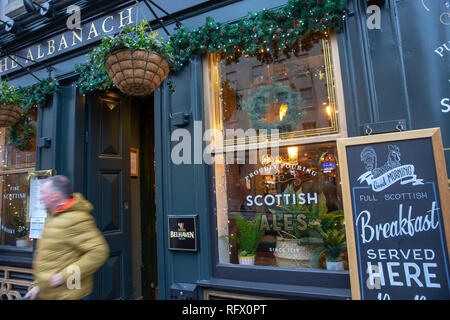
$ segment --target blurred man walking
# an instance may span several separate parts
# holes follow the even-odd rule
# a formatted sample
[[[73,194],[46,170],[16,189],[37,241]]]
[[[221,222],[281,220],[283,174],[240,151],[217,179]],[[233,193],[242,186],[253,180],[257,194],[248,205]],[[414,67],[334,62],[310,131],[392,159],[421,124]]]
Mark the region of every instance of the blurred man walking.
[[[85,299],[89,296],[93,289],[93,273],[100,268],[109,256],[109,248],[104,238],[96,226],[95,220],[90,213],[94,207],[79,193],[72,194],[70,181],[65,176],[54,176],[46,180],[41,187],[41,199],[49,213],[41,238],[38,240],[33,264],[33,268],[35,280],[31,289],[26,295],[25,299],[61,300],[68,299],[72,300]]]

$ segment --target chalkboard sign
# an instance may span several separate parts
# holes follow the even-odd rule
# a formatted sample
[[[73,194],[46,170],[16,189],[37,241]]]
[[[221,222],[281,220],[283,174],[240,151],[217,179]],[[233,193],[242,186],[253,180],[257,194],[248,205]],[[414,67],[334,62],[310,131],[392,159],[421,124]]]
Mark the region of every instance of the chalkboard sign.
[[[401,299],[410,300],[450,299],[449,248],[450,221],[449,192],[440,128],[429,129],[352,138],[338,140],[338,150],[340,171],[341,175],[352,294],[353,299],[387,300]]]
[[[174,215],[169,215],[168,218],[168,226],[169,248],[170,250],[191,251],[198,251],[198,239],[197,215],[182,216]]]

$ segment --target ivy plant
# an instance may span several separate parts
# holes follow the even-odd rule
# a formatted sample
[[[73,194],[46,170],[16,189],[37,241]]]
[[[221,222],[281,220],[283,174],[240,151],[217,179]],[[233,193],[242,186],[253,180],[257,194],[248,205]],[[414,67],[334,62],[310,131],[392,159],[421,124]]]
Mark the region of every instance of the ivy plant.
[[[33,106],[45,107],[48,101],[48,99],[56,93],[59,93],[59,88],[56,82],[52,78],[48,77],[48,78],[43,79],[37,83],[26,87],[21,87],[20,90],[23,94],[25,98],[23,106],[23,111],[25,115],[30,111]]]
[[[21,105],[23,104],[25,98],[23,92],[17,88],[10,86],[5,82],[7,81],[1,81],[0,84],[0,106],[16,104]]]

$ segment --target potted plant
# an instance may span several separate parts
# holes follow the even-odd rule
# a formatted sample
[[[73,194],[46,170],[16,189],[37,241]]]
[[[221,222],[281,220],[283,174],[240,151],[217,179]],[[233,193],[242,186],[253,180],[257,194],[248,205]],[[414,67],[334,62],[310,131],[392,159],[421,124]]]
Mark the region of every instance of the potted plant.
[[[225,235],[225,237],[228,237],[237,242],[239,246],[239,252],[238,254],[239,264],[246,265],[254,265],[255,261],[255,253],[261,238],[264,232],[260,230],[261,222],[261,214],[257,214],[254,219],[245,219],[240,212],[232,212],[231,214],[235,216],[235,220],[238,230],[239,234],[238,236],[230,235]]]
[[[10,127],[20,119],[22,114],[22,106],[24,99],[24,95],[17,88],[7,85],[6,81],[0,81],[0,127]]]
[[[135,96],[143,96],[152,93],[161,83],[167,76],[169,72],[169,68],[175,68],[176,64],[176,56],[171,52],[169,42],[164,42],[162,38],[158,39],[158,33],[155,31],[152,33],[148,21],[144,20],[136,27],[126,26],[119,34],[110,33],[103,38],[101,44],[89,53],[95,65],[91,67],[104,67],[107,73],[112,80],[113,84],[125,94]]]
[[[28,228],[25,223],[24,220],[17,217],[14,217],[15,232],[16,238],[16,246],[19,247],[28,247],[29,242],[28,235]]]
[[[316,226],[316,230],[310,230],[310,237],[305,238],[300,240],[301,243],[308,244],[314,244],[318,246],[314,255],[313,260],[318,261],[321,255],[324,254],[326,259],[326,266],[327,270],[331,270],[340,271],[344,270],[343,260],[341,255],[346,249],[345,227],[339,222],[326,230],[320,225]]]
[[[325,195],[321,193],[318,198],[318,203],[310,205],[292,204],[286,205],[283,198],[283,203],[276,209],[268,209],[276,216],[277,226],[282,229],[278,233],[274,255],[277,261],[278,266],[290,268],[318,268],[318,261],[315,257],[315,253],[318,248],[319,244],[315,242],[300,241],[310,237],[310,232],[315,230],[316,225],[323,225],[326,229],[340,219],[343,218],[343,212],[339,210],[328,212]],[[295,192],[292,185],[288,185],[283,193],[286,194],[295,194],[296,198],[302,192],[301,187]],[[284,214],[290,214],[292,223],[288,226],[284,225]]]

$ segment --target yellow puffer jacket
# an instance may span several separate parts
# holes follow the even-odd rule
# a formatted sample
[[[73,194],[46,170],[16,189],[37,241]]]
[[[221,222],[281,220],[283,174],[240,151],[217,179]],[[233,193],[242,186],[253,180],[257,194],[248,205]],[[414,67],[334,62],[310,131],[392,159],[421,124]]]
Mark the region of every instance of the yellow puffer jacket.
[[[75,299],[80,299],[90,294],[93,288],[93,274],[105,262],[109,255],[109,248],[104,238],[98,229],[94,219],[90,213],[94,207],[80,194],[74,193],[75,203],[65,210],[51,213],[47,219],[41,238],[38,240],[33,265],[35,280],[33,285],[39,287],[38,299],[52,300]],[[61,271],[64,281],[60,287],[52,288],[49,283],[52,276]]]

